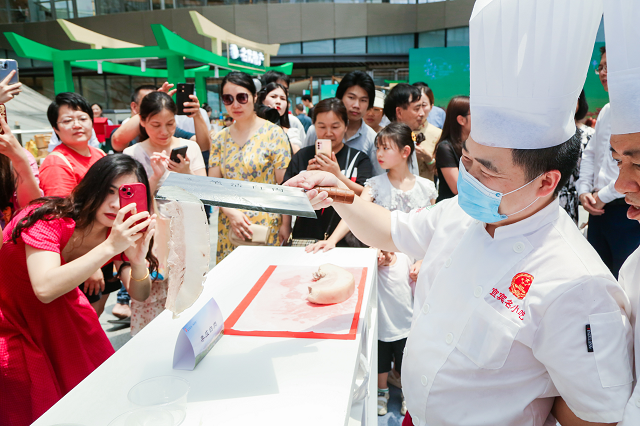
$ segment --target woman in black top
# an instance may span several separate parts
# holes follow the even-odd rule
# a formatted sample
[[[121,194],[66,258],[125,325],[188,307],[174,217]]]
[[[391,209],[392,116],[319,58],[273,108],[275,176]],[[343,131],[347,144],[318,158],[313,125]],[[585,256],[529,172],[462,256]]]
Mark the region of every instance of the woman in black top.
[[[469,96],[456,96],[449,102],[446,113],[446,118],[443,127],[441,136],[434,149],[435,157],[435,162],[438,178],[438,194],[437,202],[446,199],[454,197],[458,193],[457,189],[458,169],[460,160],[462,153],[462,143],[469,137],[471,126],[471,122],[469,100]]]
[[[322,101],[315,105],[314,110],[313,123],[316,129],[318,140],[327,139],[331,140],[331,158],[324,154],[316,155],[316,145],[303,148],[294,155],[285,173],[284,182],[306,170],[321,170],[329,172],[335,175],[359,195],[362,191],[364,183],[372,176],[372,166],[367,154],[343,144],[348,122],[348,114],[344,105],[338,98],[331,98]],[[309,251],[316,249],[323,249],[328,250],[336,246],[348,247],[344,238],[348,231],[348,227],[344,223],[337,229],[342,220],[332,207],[316,211],[317,219],[297,217],[293,233],[293,239],[310,239],[319,240],[318,244],[309,247]],[[284,225],[291,226],[291,216],[283,216]]]

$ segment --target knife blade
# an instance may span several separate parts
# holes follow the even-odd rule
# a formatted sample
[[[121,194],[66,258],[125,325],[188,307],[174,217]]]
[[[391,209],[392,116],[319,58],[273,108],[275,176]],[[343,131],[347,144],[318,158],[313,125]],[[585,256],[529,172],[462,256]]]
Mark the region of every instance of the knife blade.
[[[178,187],[198,197],[203,203],[208,205],[274,213],[285,214],[311,218],[317,218],[316,214],[303,190],[299,188],[218,178],[182,174],[171,172],[157,193],[156,198],[161,199],[168,199],[167,187]]]

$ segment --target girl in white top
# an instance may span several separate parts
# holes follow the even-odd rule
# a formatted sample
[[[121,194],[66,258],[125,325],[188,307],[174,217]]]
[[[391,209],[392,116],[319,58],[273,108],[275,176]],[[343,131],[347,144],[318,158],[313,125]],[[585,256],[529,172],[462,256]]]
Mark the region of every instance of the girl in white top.
[[[170,172],[206,176],[205,165],[198,142],[174,137],[176,126],[175,116],[177,112],[176,104],[170,96],[163,92],[157,91],[150,93],[143,98],[140,104],[140,142],[125,149],[124,153],[133,157],[143,164],[149,178],[150,189],[153,194],[162,184]],[[186,158],[178,153],[179,162],[171,161],[170,156],[171,150],[187,145]],[[191,96],[192,101],[197,102],[197,97]],[[185,112],[192,111],[185,108]],[[198,111],[197,107],[191,109]]]
[[[378,340],[378,415],[384,415],[387,411],[386,407],[389,396],[388,377],[391,367],[391,358],[395,356],[394,372],[401,371],[403,349],[410,331],[413,312],[413,297],[410,282],[410,272],[413,262],[406,254],[380,251],[378,259]],[[376,139],[377,160],[383,169],[387,169],[387,173],[373,177],[367,181],[361,196],[364,200],[373,202],[391,211],[398,210],[405,212],[434,204],[438,194],[433,181],[412,174],[409,170],[409,162],[415,147],[413,135],[409,127],[401,123],[392,123],[379,132]],[[403,397],[401,415],[407,413]],[[397,380],[394,384],[399,382],[399,374]]]

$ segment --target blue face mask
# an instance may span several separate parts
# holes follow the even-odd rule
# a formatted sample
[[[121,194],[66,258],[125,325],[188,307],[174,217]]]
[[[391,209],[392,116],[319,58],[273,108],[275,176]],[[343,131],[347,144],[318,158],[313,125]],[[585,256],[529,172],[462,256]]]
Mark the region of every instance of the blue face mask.
[[[513,193],[527,186],[537,179],[536,178],[519,188],[504,194],[500,192],[489,189],[471,175],[470,175],[460,160],[459,169],[459,174],[457,183],[458,195],[458,204],[468,215],[475,219],[485,223],[493,223],[501,221],[525,210],[535,203],[539,197],[535,199],[532,203],[517,212],[508,215],[500,214],[498,210],[503,197]]]

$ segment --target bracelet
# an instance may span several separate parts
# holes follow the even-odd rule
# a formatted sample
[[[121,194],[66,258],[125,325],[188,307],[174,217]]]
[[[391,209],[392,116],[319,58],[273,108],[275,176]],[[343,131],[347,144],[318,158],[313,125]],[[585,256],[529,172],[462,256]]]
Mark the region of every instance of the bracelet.
[[[433,160],[427,163],[427,165],[433,165],[435,163],[435,159],[433,159]]]
[[[131,277],[131,279],[134,281],[142,281],[146,280],[149,276],[150,275],[149,270],[147,267],[147,272],[145,276],[141,279],[135,279],[132,274]]]

